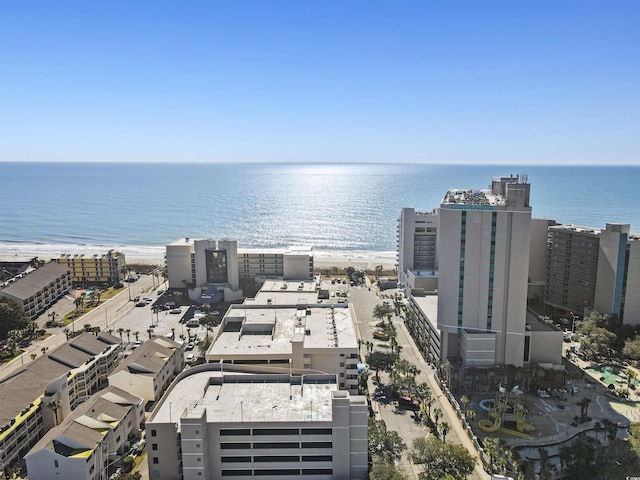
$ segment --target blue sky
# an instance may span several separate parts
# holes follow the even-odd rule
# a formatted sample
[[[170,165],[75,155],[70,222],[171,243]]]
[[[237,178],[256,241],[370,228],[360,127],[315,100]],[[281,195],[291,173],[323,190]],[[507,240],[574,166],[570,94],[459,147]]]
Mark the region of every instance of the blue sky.
[[[0,161],[154,161],[510,163],[640,163],[640,2],[634,1],[318,1],[63,1],[0,0]]]

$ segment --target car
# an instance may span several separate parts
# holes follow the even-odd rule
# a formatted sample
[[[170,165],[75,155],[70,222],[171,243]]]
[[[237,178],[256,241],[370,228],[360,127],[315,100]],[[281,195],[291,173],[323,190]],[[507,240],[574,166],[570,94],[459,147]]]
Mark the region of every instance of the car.
[[[189,362],[193,362],[195,359],[195,354],[191,353],[186,356],[186,361]]]
[[[163,304],[166,306],[172,307],[176,305],[176,303],[172,301],[170,301]]]
[[[385,333],[380,331],[376,331],[373,335],[373,338],[379,340],[388,341],[389,339],[389,335]]]
[[[143,301],[139,301],[134,305],[137,307],[143,307],[147,305],[147,303]]]
[[[181,314],[182,312],[180,308],[174,308],[169,311],[170,314]]]
[[[164,290],[158,290],[157,293],[158,296],[162,295],[164,292]]]
[[[213,315],[219,315],[220,313],[219,311],[215,310],[214,311],[210,313]]]
[[[193,342],[189,342],[187,345],[186,350],[193,350],[195,348],[195,344]]]
[[[186,323],[186,326],[189,328],[196,328],[200,326],[200,324],[199,320],[192,318],[193,319],[189,319]]]
[[[136,341],[133,345],[132,349],[133,348],[134,349],[138,347],[143,343],[139,341]]]
[[[150,302],[154,301],[152,299],[148,297],[144,297],[142,300],[146,302]]]

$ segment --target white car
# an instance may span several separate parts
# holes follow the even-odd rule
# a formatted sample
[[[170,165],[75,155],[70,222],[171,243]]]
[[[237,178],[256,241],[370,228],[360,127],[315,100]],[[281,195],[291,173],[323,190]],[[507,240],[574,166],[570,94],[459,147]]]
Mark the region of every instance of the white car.
[[[189,362],[193,362],[195,359],[195,354],[191,353],[186,356],[186,361]]]

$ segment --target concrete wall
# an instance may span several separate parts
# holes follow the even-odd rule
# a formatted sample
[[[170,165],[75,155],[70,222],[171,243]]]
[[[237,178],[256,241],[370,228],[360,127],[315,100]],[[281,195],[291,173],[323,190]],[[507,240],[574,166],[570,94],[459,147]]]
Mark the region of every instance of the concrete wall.
[[[193,241],[186,239],[175,242],[166,246],[166,259],[168,275],[168,288],[185,288],[185,284],[183,280],[190,282],[192,281],[191,263],[191,255],[193,247]]]

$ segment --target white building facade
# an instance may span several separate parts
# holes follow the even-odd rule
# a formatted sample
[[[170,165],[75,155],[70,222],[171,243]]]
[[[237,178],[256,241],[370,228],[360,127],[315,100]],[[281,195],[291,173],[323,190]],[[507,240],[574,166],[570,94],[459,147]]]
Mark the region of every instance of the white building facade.
[[[148,457],[150,478],[165,480],[219,479],[229,477],[242,479],[267,478],[330,480],[335,479],[363,479],[367,477],[368,409],[365,397],[352,395],[339,389],[334,375],[306,375],[299,377],[285,375],[244,373],[229,370],[239,367],[208,364],[192,368],[182,373],[153,411],[146,424]]]
[[[505,177],[493,179],[491,190],[449,190],[441,204],[439,214],[438,240],[439,276],[438,327],[441,332],[441,358],[456,357],[466,366],[490,366],[502,364],[523,365],[531,222],[531,208],[529,204],[530,187],[525,178]]]

